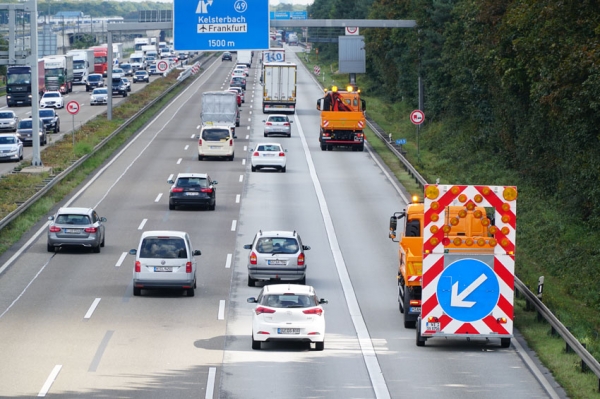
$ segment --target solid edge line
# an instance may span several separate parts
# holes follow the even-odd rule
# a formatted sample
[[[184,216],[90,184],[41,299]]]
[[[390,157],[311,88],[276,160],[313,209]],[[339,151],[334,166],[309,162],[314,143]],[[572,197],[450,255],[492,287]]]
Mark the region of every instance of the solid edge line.
[[[232,254],[227,254],[226,261],[225,269],[226,268],[230,268],[232,263]]]
[[[550,398],[555,399],[560,399],[559,395],[544,376],[537,366],[521,345],[515,337],[511,341],[513,345],[514,345],[519,356],[528,367]]]
[[[62,365],[56,365],[53,369],[37,396],[40,397],[45,397],[54,382],[62,368]]]
[[[206,390],[205,399],[212,399],[214,394],[214,389],[216,377],[216,367],[209,367],[209,371],[207,381],[207,386]]]
[[[225,300],[220,300],[219,303],[218,316],[218,320],[224,320],[225,310]]]
[[[386,399],[390,398],[389,390],[384,378],[365,322],[359,306],[337,238],[331,217],[315,168],[302,127],[296,114],[294,117],[306,158],[310,174],[320,207],[328,238],[335,263],[346,300],[351,318],[355,328],[363,357],[374,391],[376,398]]]

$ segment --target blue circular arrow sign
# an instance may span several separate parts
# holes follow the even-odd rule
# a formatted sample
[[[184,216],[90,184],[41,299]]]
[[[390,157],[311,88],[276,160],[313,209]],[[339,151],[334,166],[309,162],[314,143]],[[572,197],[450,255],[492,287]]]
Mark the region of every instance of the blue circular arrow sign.
[[[499,301],[499,284],[496,274],[486,263],[475,259],[461,259],[447,266],[440,276],[437,286],[437,295],[438,301],[444,312],[452,318],[459,321],[468,322],[479,320],[490,314]]]

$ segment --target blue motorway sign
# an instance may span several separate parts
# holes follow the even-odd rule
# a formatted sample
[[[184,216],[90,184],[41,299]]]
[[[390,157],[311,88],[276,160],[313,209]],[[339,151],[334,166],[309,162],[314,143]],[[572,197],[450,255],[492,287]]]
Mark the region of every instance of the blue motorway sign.
[[[440,276],[437,286],[437,295],[438,301],[444,312],[454,319],[465,322],[472,322],[481,319],[490,314],[498,302],[499,296],[499,284],[496,274],[487,264],[479,260],[467,258],[458,260],[446,267]]]
[[[174,48],[179,51],[214,51],[237,50],[264,50],[269,48],[269,17],[268,0],[174,0]]]
[[[270,12],[270,19],[273,20],[303,20],[307,19],[307,12],[305,11],[277,11],[273,12],[274,11]]]
[[[405,145],[406,143],[406,139],[396,139],[396,145]]]

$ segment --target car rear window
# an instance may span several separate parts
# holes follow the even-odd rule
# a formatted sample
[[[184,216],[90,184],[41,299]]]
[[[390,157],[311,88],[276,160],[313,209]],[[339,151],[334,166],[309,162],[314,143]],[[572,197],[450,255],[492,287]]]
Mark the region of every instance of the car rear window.
[[[287,293],[285,294],[278,294],[274,295],[272,294],[263,296],[261,301],[261,305],[277,308],[304,308],[317,306],[317,301],[315,295],[299,295]]]
[[[260,253],[270,253],[293,254],[298,252],[299,248],[298,241],[294,238],[272,237],[263,237],[258,240],[256,247],[256,250]]]
[[[197,187],[206,188],[209,186],[208,181],[206,178],[191,177],[190,178],[184,177],[177,179],[177,183],[176,186],[179,187]]]
[[[277,145],[259,145],[257,149],[257,151],[264,151],[268,152],[273,151],[277,151],[275,152],[281,151],[281,147]]]
[[[56,220],[56,224],[82,225],[90,225],[90,219],[88,215],[74,214],[62,214],[57,216]]]
[[[217,141],[226,140],[230,138],[230,131],[227,129],[205,129],[202,134],[202,139],[208,141]]]
[[[269,116],[269,121],[272,122],[287,122],[286,117],[276,116],[271,116],[270,118]]]
[[[142,243],[139,258],[163,258],[168,259],[183,258],[187,258],[187,252],[184,240],[183,238],[175,237],[145,237]]]

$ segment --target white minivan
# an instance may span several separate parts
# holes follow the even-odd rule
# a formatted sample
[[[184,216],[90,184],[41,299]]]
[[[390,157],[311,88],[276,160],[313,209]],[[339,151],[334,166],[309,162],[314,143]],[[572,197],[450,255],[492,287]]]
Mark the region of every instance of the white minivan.
[[[133,293],[135,297],[141,295],[142,288],[148,290],[166,288],[186,290],[188,296],[194,296],[196,285],[196,277],[197,263],[194,257],[201,255],[200,250],[194,250],[188,233],[180,231],[146,231],[142,235],[137,249],[130,249],[129,254],[136,256],[133,273]]]
[[[230,161],[234,161],[234,138],[236,138],[234,131],[234,128],[227,126],[218,126],[209,125],[203,126],[198,139],[198,160],[200,161],[208,157],[225,157]]]

